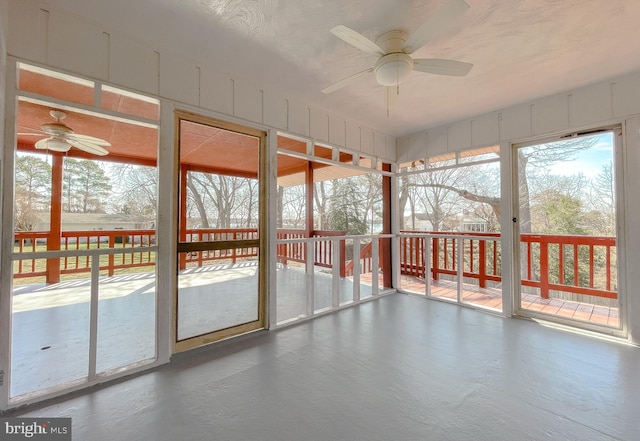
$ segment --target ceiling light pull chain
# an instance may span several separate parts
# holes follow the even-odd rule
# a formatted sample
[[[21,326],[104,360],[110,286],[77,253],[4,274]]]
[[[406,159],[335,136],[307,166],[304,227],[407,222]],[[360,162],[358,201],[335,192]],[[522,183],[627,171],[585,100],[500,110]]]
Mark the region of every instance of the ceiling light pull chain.
[[[390,112],[389,107],[390,109],[390,104],[389,88],[387,87],[385,87],[385,94],[386,102],[387,118],[391,117],[390,116]]]

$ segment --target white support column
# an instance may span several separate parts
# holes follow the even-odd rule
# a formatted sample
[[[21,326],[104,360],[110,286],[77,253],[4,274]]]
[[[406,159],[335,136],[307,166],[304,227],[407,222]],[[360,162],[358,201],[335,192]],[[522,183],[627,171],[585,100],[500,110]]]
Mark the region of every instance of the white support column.
[[[314,254],[315,242],[311,240],[306,240],[306,274],[307,296],[307,317],[313,316],[315,308],[314,305]]]
[[[11,377],[10,368],[11,364],[12,292],[13,263],[11,257],[13,250],[13,183],[15,132],[16,126],[16,103],[14,86],[17,82],[15,62],[10,61],[4,73],[6,73],[6,84],[0,83],[1,91],[6,90],[6,100],[0,100],[0,113],[2,125],[0,129],[0,133],[4,132],[4,147],[0,154],[1,185],[0,190],[0,214],[1,224],[0,237],[1,241],[0,254],[0,410],[8,408],[9,392]]]
[[[372,241],[372,295],[375,296],[379,295],[379,284],[378,280],[379,274],[379,240],[373,236]]]
[[[501,237],[500,241],[501,259],[502,297],[503,315],[508,316],[512,316],[514,312],[514,297],[516,282],[514,276],[520,274],[517,270],[519,253],[515,252],[519,247],[518,238],[515,232],[515,225],[512,220],[514,216],[514,194],[512,188],[513,183],[518,179],[513,176],[514,171],[513,160],[513,151],[510,143],[504,141],[500,146],[501,194]]]
[[[391,232],[393,235],[391,241],[392,283],[392,287],[397,290],[400,286],[400,279],[401,275],[400,266],[400,239],[397,235],[400,233],[399,222],[400,216],[402,215],[399,211],[399,200],[398,171],[398,167],[396,163],[390,164],[393,174],[390,185],[391,202],[390,214],[391,218]]]
[[[267,146],[268,150],[267,154],[266,175],[267,197],[264,203],[268,204],[265,211],[269,214],[265,220],[265,229],[268,233],[267,241],[265,246],[268,258],[266,260],[268,264],[265,281],[266,285],[267,319],[266,324],[267,328],[275,328],[277,324],[277,243],[277,186],[277,149],[278,145],[277,136],[277,131],[272,129],[268,131],[267,140]]]
[[[623,273],[617,275],[620,283],[619,289],[622,293],[619,302],[625,302],[621,307],[623,314],[620,320],[627,321],[625,326],[628,331],[629,339],[636,344],[640,344],[640,298],[638,291],[640,284],[640,272],[637,268],[637,260],[632,257],[640,255],[640,230],[637,226],[640,222],[640,206],[637,202],[636,194],[640,185],[640,140],[640,117],[634,117],[625,121],[624,130],[624,147],[622,151],[623,158],[618,159],[618,163],[623,161],[622,183],[619,183],[617,189],[623,188],[622,193],[618,195],[618,202],[617,213],[619,218],[617,232],[619,242],[621,246],[617,251],[618,262],[624,262]]]
[[[99,297],[100,258],[100,255],[96,254],[91,256],[91,274],[90,295],[89,350],[88,379],[90,383],[96,379],[97,359],[98,319]]]
[[[174,145],[174,106],[170,103],[162,102],[160,116],[160,143],[158,153],[158,190],[157,224],[156,235],[164,240],[157,240],[158,248],[156,259],[156,306],[157,310],[156,325],[157,352],[158,362],[166,362],[170,359],[175,333],[173,322],[173,301],[177,286],[177,257],[176,253],[177,241],[177,212],[178,202],[177,168],[178,164],[177,150]]]
[[[360,277],[361,269],[360,254],[361,250],[360,243],[360,239],[354,237],[353,242],[353,299],[354,303],[359,302],[360,300]]]
[[[462,301],[462,287],[463,283],[464,261],[464,238],[460,237],[454,240],[457,245],[456,256],[457,266],[457,301],[460,302]]]
[[[427,296],[431,296],[432,275],[431,272],[431,257],[432,241],[430,236],[427,236],[424,238],[425,242],[424,249],[425,257],[424,255],[425,269],[425,293]]]
[[[340,240],[336,239],[331,239],[332,247],[332,306],[335,310],[335,308],[339,307],[340,295],[340,272],[341,260],[345,257],[340,254]],[[340,257],[336,260],[335,256]]]

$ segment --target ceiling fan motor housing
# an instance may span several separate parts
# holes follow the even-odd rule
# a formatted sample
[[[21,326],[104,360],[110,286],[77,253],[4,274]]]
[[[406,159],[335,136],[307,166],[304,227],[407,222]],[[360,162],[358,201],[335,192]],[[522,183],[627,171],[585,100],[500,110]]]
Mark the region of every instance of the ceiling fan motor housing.
[[[413,59],[408,55],[404,53],[390,53],[380,58],[374,67],[374,75],[378,83],[385,86],[393,86],[401,83],[406,79],[413,69],[414,65]]]

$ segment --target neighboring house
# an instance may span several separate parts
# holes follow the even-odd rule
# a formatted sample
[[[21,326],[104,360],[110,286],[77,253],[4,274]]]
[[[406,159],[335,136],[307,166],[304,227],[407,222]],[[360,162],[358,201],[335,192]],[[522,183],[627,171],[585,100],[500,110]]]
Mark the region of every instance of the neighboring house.
[[[154,221],[137,218],[122,214],[92,213],[62,213],[61,226],[62,224],[62,231],[93,231],[122,229],[126,230],[139,229],[154,229]],[[49,231],[50,227],[49,212],[39,214],[40,221],[34,226],[34,231]]]
[[[484,233],[488,231],[488,224],[486,220],[480,218],[469,216],[465,216],[460,219],[460,231],[463,232]]]
[[[427,213],[414,213],[413,220],[411,215],[405,215],[404,224],[404,230],[421,231],[433,231],[433,227],[431,223],[428,219]]]

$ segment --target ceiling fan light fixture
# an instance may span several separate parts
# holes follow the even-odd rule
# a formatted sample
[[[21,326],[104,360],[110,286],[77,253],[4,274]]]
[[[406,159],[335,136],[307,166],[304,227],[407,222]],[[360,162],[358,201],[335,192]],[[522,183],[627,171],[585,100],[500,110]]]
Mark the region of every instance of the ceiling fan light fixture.
[[[46,148],[49,150],[57,152],[66,152],[70,150],[71,146],[65,141],[61,139],[55,138],[51,138],[46,140]]]
[[[413,60],[409,55],[402,53],[392,53],[384,56],[379,59],[374,68],[374,75],[378,83],[385,86],[390,86],[397,85],[403,82],[409,75],[412,72],[414,64]]]

